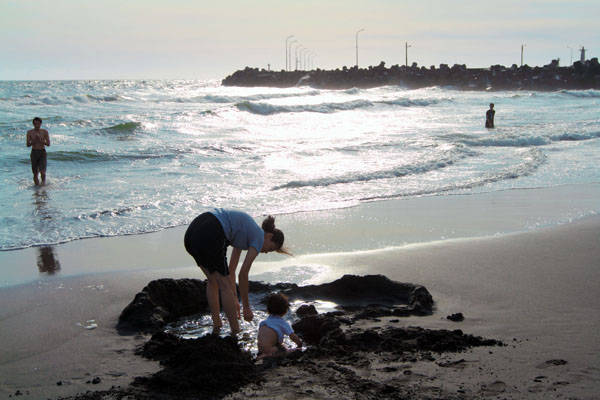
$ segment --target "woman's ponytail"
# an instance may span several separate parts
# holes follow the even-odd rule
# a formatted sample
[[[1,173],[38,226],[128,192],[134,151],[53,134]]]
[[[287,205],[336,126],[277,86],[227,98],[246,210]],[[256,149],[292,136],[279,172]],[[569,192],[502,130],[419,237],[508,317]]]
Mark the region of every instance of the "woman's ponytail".
[[[277,252],[289,255],[292,254],[283,245],[285,238],[283,232],[275,227],[275,218],[269,215],[268,217],[264,219],[262,223],[262,227],[263,231],[273,234],[271,239],[278,247]]]

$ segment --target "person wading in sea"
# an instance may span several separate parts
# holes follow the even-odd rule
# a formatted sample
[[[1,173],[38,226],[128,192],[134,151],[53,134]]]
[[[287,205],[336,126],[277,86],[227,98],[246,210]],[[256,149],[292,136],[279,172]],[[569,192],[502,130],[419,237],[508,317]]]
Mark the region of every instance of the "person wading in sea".
[[[490,107],[488,111],[486,113],[486,118],[485,127],[488,128],[494,128],[494,119],[495,115],[494,104],[492,103],[490,103],[489,107]]]
[[[207,300],[210,310],[213,323],[213,333],[218,334],[222,326],[220,315],[219,295],[233,335],[237,334],[240,330],[238,320],[240,313],[240,306],[237,300],[236,281],[235,274],[242,250],[247,250],[239,275],[239,288],[243,309],[243,316],[246,321],[253,321],[253,314],[249,300],[249,286],[248,275],[253,262],[260,253],[268,253],[274,251],[286,254],[291,254],[283,247],[284,237],[283,231],[275,228],[274,218],[270,216],[265,219],[260,227],[246,212],[228,209],[219,208],[204,213],[195,218],[189,226],[185,234],[184,243],[186,249],[206,276],[208,281],[206,291]],[[227,261],[227,248],[230,244],[233,248],[229,265]]]
[[[47,154],[44,146],[50,146],[50,141],[48,131],[44,129],[41,129],[42,119],[38,117],[36,117],[32,120],[34,128],[27,132],[27,139],[26,141],[27,147],[32,147],[30,158],[34,183],[36,186],[40,186],[40,182],[38,176],[38,172],[41,176],[41,185],[45,185],[47,162]]]

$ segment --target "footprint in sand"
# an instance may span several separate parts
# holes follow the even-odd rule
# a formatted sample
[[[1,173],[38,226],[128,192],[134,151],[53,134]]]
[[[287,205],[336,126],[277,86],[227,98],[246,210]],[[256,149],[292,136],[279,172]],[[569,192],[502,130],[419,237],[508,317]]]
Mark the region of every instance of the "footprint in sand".
[[[507,388],[507,386],[505,382],[501,381],[494,381],[494,382],[486,384],[482,384],[481,387],[481,394],[490,396],[495,395],[506,392]]]
[[[551,359],[553,360],[549,360],[536,366],[536,368],[541,369],[549,368],[550,367],[555,366],[559,366],[564,365],[568,363],[566,360],[558,359]]]
[[[530,386],[527,390],[531,393],[540,393],[546,390],[546,386],[539,384],[538,384]]]

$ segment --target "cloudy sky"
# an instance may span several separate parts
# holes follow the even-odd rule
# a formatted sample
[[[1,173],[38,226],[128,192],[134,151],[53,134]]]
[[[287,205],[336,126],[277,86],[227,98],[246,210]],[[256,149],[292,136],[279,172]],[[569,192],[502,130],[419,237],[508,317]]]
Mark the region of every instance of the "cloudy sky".
[[[411,45],[408,51],[409,63],[416,62],[420,65],[465,64],[469,67],[487,67],[494,64],[510,65],[520,63],[521,45],[525,43],[524,62],[532,66],[548,64],[552,58],[560,58],[561,65],[568,65],[570,61],[579,59],[579,47],[589,48],[588,59],[600,55],[600,31],[598,27],[600,0],[514,0],[492,1],[454,0],[215,0],[0,0],[0,80],[38,79],[219,79],[246,66],[281,70],[286,66],[286,37],[293,35],[292,54],[297,44],[300,54],[312,54],[313,66],[328,69],[355,65],[356,31],[365,28],[358,36],[359,63],[362,67],[386,62],[387,66],[405,63],[405,42]]]

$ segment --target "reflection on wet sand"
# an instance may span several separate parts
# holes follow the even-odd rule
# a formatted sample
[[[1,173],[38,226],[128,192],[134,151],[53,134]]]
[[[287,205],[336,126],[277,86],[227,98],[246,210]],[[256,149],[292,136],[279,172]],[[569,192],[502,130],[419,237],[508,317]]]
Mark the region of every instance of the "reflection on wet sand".
[[[53,214],[55,213],[48,205],[49,197],[45,188],[41,187],[34,190],[34,203],[37,214],[40,218],[38,230],[44,233],[47,229],[52,228]],[[61,266],[55,252],[54,246],[46,246],[37,247],[37,265],[40,273],[52,275],[60,271]]]
[[[59,271],[61,267],[60,263],[55,254],[53,246],[42,246],[37,249],[37,265],[40,273],[44,273],[52,275]]]

